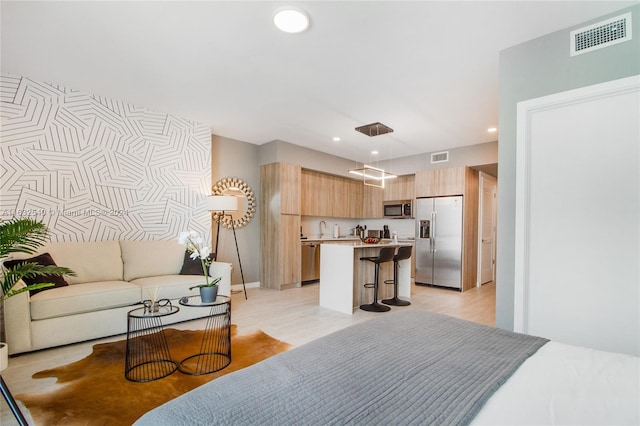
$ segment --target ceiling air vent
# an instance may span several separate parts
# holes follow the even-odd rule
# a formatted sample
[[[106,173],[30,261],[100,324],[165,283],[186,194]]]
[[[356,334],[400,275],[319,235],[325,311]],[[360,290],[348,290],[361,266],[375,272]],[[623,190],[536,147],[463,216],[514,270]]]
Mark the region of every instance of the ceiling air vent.
[[[570,54],[573,56],[599,49],[633,39],[632,38],[632,30],[631,13],[627,13],[592,25],[575,30],[570,33],[570,37],[571,49]]]
[[[449,160],[449,154],[448,150],[443,152],[433,153],[431,155],[431,162],[432,164],[437,163],[448,162]]]

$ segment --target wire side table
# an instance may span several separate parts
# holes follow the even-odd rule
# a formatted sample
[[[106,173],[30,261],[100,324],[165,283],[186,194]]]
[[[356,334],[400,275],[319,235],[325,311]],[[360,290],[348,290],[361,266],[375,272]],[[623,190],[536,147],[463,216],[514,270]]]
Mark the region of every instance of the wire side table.
[[[165,306],[158,306],[156,312],[150,312],[149,306],[128,311],[128,321],[126,347],[125,376],[127,380],[138,382],[146,382],[156,380],[168,376],[177,370],[178,365],[171,357],[161,318],[179,312],[179,307],[169,304]]]
[[[231,301],[230,297],[224,296],[218,296],[214,302],[210,303],[203,303],[199,295],[195,296],[183,297],[179,301],[180,305],[197,308],[210,308],[210,312],[207,318],[204,334],[199,352],[184,359],[178,364],[178,368],[182,373],[190,375],[200,375],[209,374],[220,370],[228,366],[231,361]]]

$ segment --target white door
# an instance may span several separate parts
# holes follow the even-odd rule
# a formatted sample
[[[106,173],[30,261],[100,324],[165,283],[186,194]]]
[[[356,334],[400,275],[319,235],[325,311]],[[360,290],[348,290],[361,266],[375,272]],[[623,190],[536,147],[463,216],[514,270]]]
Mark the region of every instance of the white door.
[[[516,198],[516,251],[514,299],[514,330],[552,339],[559,342],[640,356],[640,76],[635,76],[518,103]]]
[[[495,178],[485,173],[481,172],[479,182],[480,201],[479,210],[479,236],[478,240],[479,244],[478,251],[478,286],[489,282],[495,280],[495,243],[496,237],[495,232],[496,228],[497,210],[496,196],[497,190],[497,182]]]

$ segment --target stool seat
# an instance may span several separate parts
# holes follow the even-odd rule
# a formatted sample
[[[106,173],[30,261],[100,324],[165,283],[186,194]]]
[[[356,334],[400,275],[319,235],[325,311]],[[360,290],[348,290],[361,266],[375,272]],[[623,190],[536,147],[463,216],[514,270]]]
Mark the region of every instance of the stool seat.
[[[382,305],[378,303],[379,268],[382,263],[389,262],[394,259],[395,251],[395,247],[382,247],[378,256],[369,256],[361,257],[360,260],[371,262],[375,264],[375,274],[374,283],[367,283],[363,285],[369,289],[372,285],[374,289],[374,299],[372,303],[360,305],[359,308],[366,311],[375,312],[385,312],[390,310],[389,306]]]
[[[394,284],[394,296],[391,298],[382,300],[381,302],[387,305],[398,306],[406,306],[410,305],[410,301],[403,300],[398,297],[398,274],[399,262],[410,258],[412,253],[412,246],[400,246],[398,250],[393,259],[394,265],[394,276],[393,280],[386,280],[385,284]]]

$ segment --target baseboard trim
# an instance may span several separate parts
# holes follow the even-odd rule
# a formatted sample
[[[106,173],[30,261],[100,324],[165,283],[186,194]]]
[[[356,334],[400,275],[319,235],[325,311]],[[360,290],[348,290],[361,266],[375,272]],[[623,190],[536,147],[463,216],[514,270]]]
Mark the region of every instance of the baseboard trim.
[[[231,290],[234,291],[243,291],[243,284],[241,283],[239,284],[235,284],[231,285]],[[260,286],[260,282],[252,282],[250,283],[245,283],[245,287],[248,288],[259,288]]]

